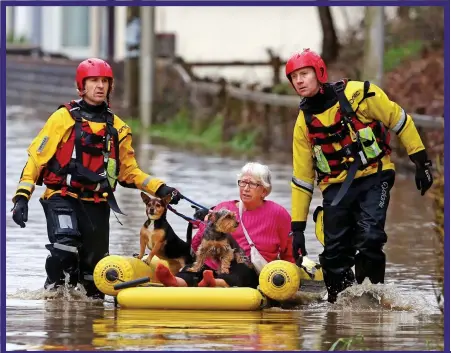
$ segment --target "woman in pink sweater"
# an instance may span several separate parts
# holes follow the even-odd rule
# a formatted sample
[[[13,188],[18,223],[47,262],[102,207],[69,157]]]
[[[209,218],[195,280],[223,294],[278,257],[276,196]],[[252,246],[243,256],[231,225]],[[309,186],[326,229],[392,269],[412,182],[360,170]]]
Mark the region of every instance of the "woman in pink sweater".
[[[258,163],[248,163],[242,169],[238,177],[239,196],[243,204],[243,210],[242,219],[239,218],[239,201],[235,200],[222,202],[213,209],[217,210],[224,208],[235,212],[240,223],[238,227],[232,234],[248,257],[250,257],[250,246],[246,238],[242,227],[243,223],[252,241],[265,260],[269,262],[279,258],[294,263],[290,233],[291,229],[291,218],[286,209],[274,202],[265,199],[272,190],[270,169],[266,166]],[[229,274],[220,274],[216,272],[218,265],[214,260],[208,260],[200,271],[195,273],[188,271],[191,265],[187,265],[174,277],[164,265],[157,266],[156,275],[160,282],[167,286],[191,286],[228,287],[235,286],[256,288],[258,284],[258,276],[254,269],[245,264],[232,262]],[[192,247],[195,252],[201,242],[205,227],[202,223],[192,240]]]

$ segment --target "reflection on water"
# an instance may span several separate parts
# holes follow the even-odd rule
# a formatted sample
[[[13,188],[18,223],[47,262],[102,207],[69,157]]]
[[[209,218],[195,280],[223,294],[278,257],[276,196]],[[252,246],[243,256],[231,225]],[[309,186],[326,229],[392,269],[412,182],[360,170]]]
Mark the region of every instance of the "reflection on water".
[[[440,318],[434,294],[435,268],[432,215],[430,199],[420,197],[414,185],[413,174],[406,177],[398,175],[392,196],[387,223],[389,238],[386,248],[387,260],[387,284],[383,286],[359,286],[349,289],[337,304],[313,303],[292,311],[275,309],[256,312],[215,312],[115,310],[110,296],[107,303],[89,301],[82,295],[71,294],[51,300],[44,301],[42,287],[45,279],[44,262],[47,255],[44,245],[47,241],[45,221],[38,199],[44,188],[38,187],[30,203],[29,220],[25,229],[17,227],[7,213],[7,350],[56,350],[213,350],[326,350],[340,337],[349,338],[360,334],[364,336],[363,348],[387,350],[400,349],[421,350],[435,347],[443,342]],[[188,197],[209,207],[223,200],[237,197],[235,177],[245,160],[201,156],[183,151],[174,151],[167,147],[152,145],[150,140],[135,135],[134,144],[142,169],[159,177],[178,188]],[[42,126],[42,121],[31,119],[29,113],[9,110],[7,125],[7,210],[26,158],[26,147]],[[111,231],[110,254],[129,255],[138,251],[138,233],[146,216],[138,191],[118,187],[117,201],[128,217],[118,215],[123,227],[111,216]],[[291,165],[268,162],[274,174],[274,187],[270,198],[290,209],[290,183]],[[306,234],[309,253],[313,259],[322,251],[313,233],[313,222],[309,221]],[[168,217],[176,232],[183,238],[186,231],[186,222],[172,213]],[[182,202],[174,208],[185,214],[193,214],[189,203]],[[316,191],[311,207],[312,212],[322,200]],[[368,302],[363,292],[370,293],[372,299]]]
[[[111,303],[102,304],[93,302],[22,300],[11,299],[8,306],[8,318],[7,337],[9,349],[48,350],[225,350],[328,350],[338,337],[355,337],[361,334],[364,338],[364,345],[359,348],[387,350],[400,349],[424,349],[440,343],[436,333],[440,320],[439,315],[418,316],[410,312],[375,311],[355,312],[336,310],[327,310],[325,305],[293,311],[275,309],[251,312],[228,312],[129,310],[116,310]]]
[[[115,317],[116,321],[106,318],[94,320],[93,330],[99,337],[93,341],[95,346],[111,349],[136,349],[150,347],[164,350],[178,348],[182,349],[194,342],[193,349],[216,349],[233,350],[237,345],[240,349],[253,350],[267,349],[272,350],[296,350],[300,349],[297,331],[298,327],[293,312],[278,313],[264,312],[234,312],[168,311],[163,313],[158,311],[125,311],[118,311]],[[111,341],[111,337],[123,336],[119,340]],[[278,340],[274,340],[272,335],[276,331],[278,335]],[[142,336],[143,332],[152,332],[148,335]]]

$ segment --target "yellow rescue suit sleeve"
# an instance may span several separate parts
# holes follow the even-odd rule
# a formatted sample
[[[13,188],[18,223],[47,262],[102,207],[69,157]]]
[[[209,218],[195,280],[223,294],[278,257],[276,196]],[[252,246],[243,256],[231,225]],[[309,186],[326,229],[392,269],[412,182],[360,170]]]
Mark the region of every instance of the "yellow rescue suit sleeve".
[[[30,199],[35,187],[35,185],[42,171],[46,164],[54,155],[62,139],[67,133],[68,130],[75,124],[65,108],[61,108],[56,111],[49,117],[44,126],[38,134],[33,140],[27,149],[28,157],[27,161],[23,169],[16,192],[13,198],[13,202],[15,202],[15,198],[20,195]]]
[[[365,99],[360,105],[359,109],[366,117],[381,121],[384,125],[397,134],[402,144],[406,149],[408,155],[424,150],[425,148],[411,116],[406,113],[398,104],[390,100],[384,91],[375,84],[371,84],[370,87],[369,92],[374,92],[375,96]]]
[[[118,181],[121,185],[135,187],[154,196],[159,187],[165,183],[162,180],[151,176],[143,172],[139,167],[135,157],[135,153],[132,144],[132,135],[131,128],[126,124],[119,117],[115,116],[114,123],[115,126],[118,131],[119,145],[119,153],[120,167]]]
[[[292,222],[302,221],[306,221],[309,212],[309,208],[314,190],[314,183],[315,175],[312,152],[310,143],[308,139],[307,129],[303,112],[300,111],[294,128],[293,139],[293,174],[291,182],[292,192]]]

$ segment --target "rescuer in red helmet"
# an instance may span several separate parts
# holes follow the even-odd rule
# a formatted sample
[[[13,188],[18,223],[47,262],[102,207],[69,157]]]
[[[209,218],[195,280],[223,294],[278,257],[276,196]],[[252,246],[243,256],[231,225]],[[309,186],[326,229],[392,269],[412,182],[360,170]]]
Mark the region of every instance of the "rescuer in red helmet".
[[[19,184],[13,199],[13,220],[23,229],[28,219],[28,202],[36,185],[46,185],[46,189],[40,199],[46,217],[49,242],[46,246],[50,253],[45,264],[47,275],[44,287],[50,290],[64,284],[65,273],[69,274],[71,286],[82,283],[89,297],[104,298],[93,282],[93,271],[96,265],[109,251],[109,227],[110,209],[118,213],[122,213],[117,204],[114,193],[118,181],[124,187],[136,188],[161,198],[172,196],[171,203],[177,204],[180,197],[175,189],[166,185],[163,181],[144,173],[138,166],[132,145],[131,128],[109,109],[110,96],[114,83],[113,73],[109,64],[101,59],[91,58],[80,63],[76,71],[76,86],[81,99],[61,105],[49,118],[40,132],[28,148],[29,157],[21,174]]]
[[[335,302],[338,294],[354,282],[361,283],[367,277],[374,283],[384,283],[386,259],[383,249],[387,236],[384,229],[391,188],[395,180],[395,167],[390,158],[390,130],[397,135],[416,167],[415,182],[422,195],[431,187],[433,180],[427,153],[412,119],[398,104],[390,100],[381,88],[369,82],[345,80],[329,83],[327,69],[322,57],[308,49],[291,56],[286,65],[286,75],[298,95],[302,98],[298,117],[294,129],[293,148],[292,205],[292,221],[293,253],[299,264],[307,254],[304,233],[314,186],[315,173],[323,198],[323,205],[314,212],[314,220],[323,211],[324,250],[319,258],[323,271],[329,302]],[[355,264],[355,274],[351,269]]]

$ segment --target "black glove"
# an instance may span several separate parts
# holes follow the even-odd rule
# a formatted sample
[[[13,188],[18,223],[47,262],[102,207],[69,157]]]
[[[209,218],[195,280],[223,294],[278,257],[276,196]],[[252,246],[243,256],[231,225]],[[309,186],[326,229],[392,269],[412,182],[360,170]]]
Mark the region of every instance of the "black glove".
[[[293,237],[292,242],[292,248],[293,256],[298,266],[302,263],[302,257],[307,255],[305,244],[305,238],[304,233],[306,225],[306,221],[302,222],[292,222],[292,232],[290,233]]]
[[[25,228],[26,227],[25,222],[29,221],[28,220],[28,199],[23,196],[19,196],[15,198],[15,202],[14,206],[12,210],[13,214],[12,217],[15,223],[18,224],[21,228]]]
[[[196,209],[195,214],[194,212],[193,218],[196,219],[203,221],[207,215],[208,215],[209,211],[208,209],[199,208],[195,206],[190,206],[195,209]]]
[[[176,189],[163,184],[164,185],[160,186],[156,192],[156,196],[161,199],[163,199],[169,196],[171,196],[171,200],[170,200],[169,204],[172,204],[177,205],[181,198],[180,193]]]
[[[409,157],[416,167],[415,180],[417,189],[422,191],[421,192],[422,197],[426,192],[433,184],[433,176],[430,167],[432,167],[432,162],[428,158],[426,151],[422,150],[409,156]]]

